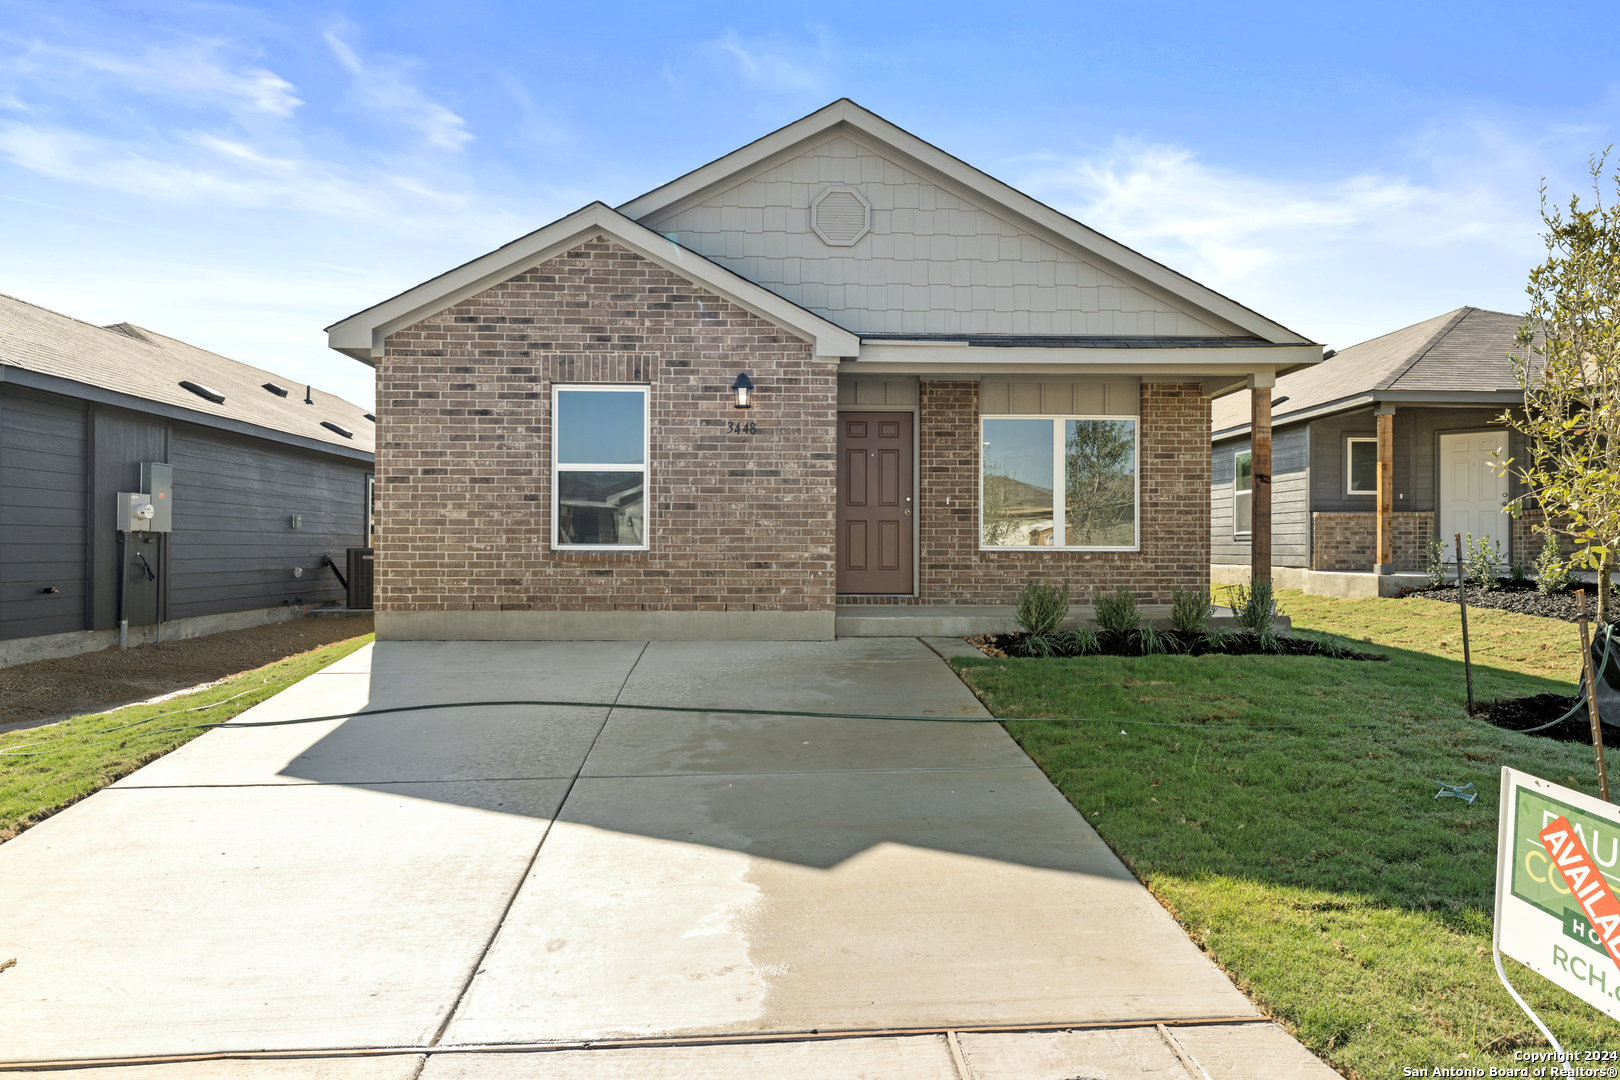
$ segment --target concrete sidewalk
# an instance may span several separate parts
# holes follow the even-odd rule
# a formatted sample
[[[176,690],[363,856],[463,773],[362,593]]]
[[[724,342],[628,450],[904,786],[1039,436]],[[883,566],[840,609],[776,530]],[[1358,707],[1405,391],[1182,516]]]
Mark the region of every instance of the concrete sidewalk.
[[[1336,1076],[1270,1023],[1180,1024],[1201,1018],[1260,1018],[995,723],[962,723],[986,714],[939,658],[915,638],[802,643],[384,643],[360,651],[241,716],[240,723],[442,702],[444,709],[212,732],[0,847],[0,957],[19,961],[0,975],[0,1062],[351,1048],[397,1049],[391,1056],[129,1066],[96,1077],[517,1077],[823,1076],[1025,1078],[1194,1075],[1155,1027],[946,1035],[962,1028],[1160,1022],[1210,1076]],[[884,1035],[702,1046],[544,1049],[583,1041],[776,1036],[840,1030]],[[936,722],[663,711],[680,707],[932,715]],[[584,705],[456,707],[489,700],[569,700]]]

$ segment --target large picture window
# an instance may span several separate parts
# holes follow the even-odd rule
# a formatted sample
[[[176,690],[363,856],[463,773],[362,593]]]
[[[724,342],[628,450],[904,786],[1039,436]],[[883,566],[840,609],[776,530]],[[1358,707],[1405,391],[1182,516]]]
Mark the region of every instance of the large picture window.
[[[553,389],[553,546],[561,548],[646,548],[646,493],[648,426],[648,388],[641,386],[572,386]]]
[[[1347,438],[1346,443],[1346,458],[1347,466],[1346,493],[1350,495],[1375,495],[1377,488],[1377,438]]]
[[[1246,536],[1252,534],[1252,451],[1245,451],[1235,454],[1234,489],[1234,536]]]
[[[1137,547],[1138,468],[1137,422],[1134,418],[1042,417],[983,417],[981,421],[981,546],[988,548],[1054,547],[1076,549],[1132,550]]]

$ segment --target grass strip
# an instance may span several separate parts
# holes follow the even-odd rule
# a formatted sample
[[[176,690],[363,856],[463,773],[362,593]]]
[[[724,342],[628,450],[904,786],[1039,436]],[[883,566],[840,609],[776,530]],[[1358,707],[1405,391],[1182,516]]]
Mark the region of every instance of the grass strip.
[[[0,751],[15,750],[30,756],[0,754],[0,842],[13,838],[16,834],[201,735],[206,728],[181,726],[224,722],[372,641],[373,635],[364,635],[272,663],[199,691],[157,703],[76,716],[57,723],[0,734]],[[167,714],[168,723],[148,723]]]
[[[1499,770],[1505,764],[1596,794],[1591,748],[1505,732],[1465,715],[1456,606],[1418,599],[1343,601],[1286,592],[1279,599],[1297,628],[1339,634],[1390,657],[1387,665],[1312,657],[1218,656],[1092,657],[1062,660],[958,659],[952,663],[995,715],[1110,717],[1115,727],[1007,720],[1008,731],[1194,938],[1260,1006],[1284,1021],[1305,1044],[1350,1075],[1370,1078],[1402,1075],[1402,1068],[1511,1065],[1513,1049],[1543,1045],[1541,1037],[1498,984],[1490,956]],[[1572,691],[1579,646],[1570,624],[1499,611],[1470,611],[1476,692],[1481,699]],[[1620,1049],[1616,1022],[1515,964],[1509,975],[1569,1049]],[[1251,732],[1151,727],[1142,721],[1257,725]],[[1438,782],[1475,785],[1476,803],[1434,798]],[[1306,728],[1257,729],[1305,719],[1324,721]]]

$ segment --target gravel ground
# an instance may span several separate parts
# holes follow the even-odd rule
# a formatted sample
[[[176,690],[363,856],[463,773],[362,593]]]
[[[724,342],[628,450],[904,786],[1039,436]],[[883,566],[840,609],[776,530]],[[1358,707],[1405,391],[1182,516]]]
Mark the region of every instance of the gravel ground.
[[[1470,607],[1490,608],[1555,619],[1573,623],[1578,621],[1578,609],[1574,590],[1544,597],[1532,585],[1514,585],[1504,580],[1502,588],[1488,591],[1472,584],[1467,588],[1467,602]],[[1403,590],[1401,596],[1412,596],[1455,603],[1459,600],[1457,587],[1449,585],[1437,589],[1431,588]],[[1587,590],[1587,610],[1589,620],[1595,621],[1596,587]],[[1611,598],[1615,605],[1610,614],[1610,622],[1620,624],[1620,595]]]
[[[96,652],[0,669],[0,732],[36,726],[76,715],[95,712],[218,681],[291,656],[374,631],[371,617],[299,619],[187,640],[143,645],[124,650],[115,647]]]

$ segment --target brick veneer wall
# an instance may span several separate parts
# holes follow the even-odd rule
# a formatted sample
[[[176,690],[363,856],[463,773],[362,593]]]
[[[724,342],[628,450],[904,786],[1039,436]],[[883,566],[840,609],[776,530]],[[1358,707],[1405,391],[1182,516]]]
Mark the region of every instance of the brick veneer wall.
[[[1538,506],[1530,506],[1511,522],[1509,562],[1521,562],[1527,567],[1531,567],[1540,555],[1545,543],[1545,537],[1542,530],[1546,520],[1544,511]],[[1567,557],[1575,550],[1575,545],[1565,536],[1555,534],[1560,552]]]
[[[1131,586],[1142,603],[1169,603],[1172,588],[1203,585],[1209,581],[1210,543],[1210,405],[1198,384],[1144,384],[1141,393],[1140,438],[1141,496],[1138,516],[1140,552],[1075,552],[1034,548],[1000,551],[980,551],[978,525],[979,416],[977,383],[923,381],[920,387],[920,547],[920,599],[926,603],[1013,604],[1021,588],[1033,577],[1054,584],[1069,577],[1076,603],[1090,603],[1093,590]]]
[[[390,337],[378,371],[378,522],[375,601],[378,612],[490,610],[663,610],[788,611],[831,610],[834,588],[836,363],[814,360],[809,344],[601,236]],[[553,383],[650,383],[651,435],[647,506],[648,551],[558,552],[550,548],[551,387]],[[747,371],[758,385],[755,436],[727,436],[732,379]]]
[[[1316,512],[1312,514],[1312,569],[1317,571],[1371,573],[1377,563],[1376,513],[1369,512]],[[1433,534],[1433,515],[1429,512],[1395,512],[1392,516],[1392,554],[1396,571],[1423,571],[1427,564],[1426,543]]]

